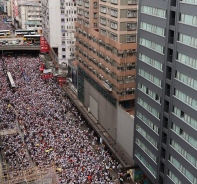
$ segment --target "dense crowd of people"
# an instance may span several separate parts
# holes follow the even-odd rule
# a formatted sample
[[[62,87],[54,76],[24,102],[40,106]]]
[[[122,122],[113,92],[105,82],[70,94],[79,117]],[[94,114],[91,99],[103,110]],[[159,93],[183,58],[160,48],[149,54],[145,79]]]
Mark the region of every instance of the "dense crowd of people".
[[[39,57],[19,56],[17,58],[9,57],[5,57],[3,62],[4,66],[0,65],[0,96],[4,98],[0,98],[0,130],[5,129],[19,127],[20,131],[16,134],[1,136],[2,146],[2,151],[6,161],[9,165],[9,170],[18,170],[26,169],[32,166],[44,167],[48,165],[54,164],[58,171],[58,177],[61,184],[81,184],[85,183],[102,184],[113,184],[114,182],[109,170],[114,169],[117,164],[109,152],[97,143],[97,138],[93,130],[87,129],[83,129],[81,125],[84,123],[82,116],[71,101],[62,91],[54,79],[43,80],[40,76],[39,68],[40,64]],[[11,72],[15,83],[15,89],[11,89],[6,73],[7,71]]]

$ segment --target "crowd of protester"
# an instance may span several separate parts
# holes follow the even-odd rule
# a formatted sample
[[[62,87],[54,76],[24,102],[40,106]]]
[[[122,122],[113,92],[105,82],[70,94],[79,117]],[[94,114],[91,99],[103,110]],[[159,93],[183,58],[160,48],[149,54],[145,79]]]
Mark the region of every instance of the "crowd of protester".
[[[21,56],[16,57],[18,58],[8,57],[3,58],[3,62],[4,66],[0,65],[0,96],[4,98],[0,98],[0,130],[17,127],[17,122],[20,131],[16,134],[1,136],[2,146],[2,151],[5,159],[9,166],[9,170],[21,170],[33,166],[44,167],[52,164],[56,166],[58,173],[58,177],[61,184],[81,184],[85,183],[100,184],[113,184],[113,178],[110,173],[110,169],[116,169],[117,163],[112,157],[110,153],[99,144],[97,144],[97,138],[93,130],[82,128],[84,121],[81,114],[79,113],[74,105],[64,93],[56,82],[54,78],[46,80],[41,79],[41,73],[39,69],[40,64],[39,57]],[[6,73],[7,71],[11,72],[15,83],[15,89],[10,88]]]

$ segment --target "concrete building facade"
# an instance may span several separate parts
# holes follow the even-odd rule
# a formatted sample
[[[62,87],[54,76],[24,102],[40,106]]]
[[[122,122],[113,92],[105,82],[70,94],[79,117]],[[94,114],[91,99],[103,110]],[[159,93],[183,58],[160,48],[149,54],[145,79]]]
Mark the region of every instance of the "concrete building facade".
[[[1,0],[0,3],[0,8],[3,12],[8,14],[9,17],[10,15],[10,1],[8,0]]]
[[[124,149],[132,160],[132,149],[127,149],[127,141],[133,146],[132,121],[132,117],[135,98],[135,76],[136,54],[136,46],[137,12],[137,1],[133,0],[127,0],[123,1],[117,0],[96,0],[92,1],[86,0],[77,0],[77,20],[75,24],[76,28],[76,59],[78,62],[78,97],[85,106],[90,109],[90,111],[98,121],[109,133],[114,139],[117,134],[117,142],[124,146]],[[127,110],[130,114],[128,119],[124,118],[125,122],[122,121],[120,117],[122,117],[123,111],[119,110],[119,106]],[[126,138],[123,132],[126,132],[129,131],[130,138]],[[112,130],[110,129],[115,129],[116,134]],[[130,131],[126,128],[131,127]],[[93,88],[93,92],[89,90]],[[102,99],[97,97],[102,96]]]
[[[70,0],[43,0],[42,3],[42,13],[43,17],[42,21],[43,29],[43,34],[45,38],[48,42],[51,48],[53,48],[55,53],[58,59],[59,64],[65,63],[68,64],[68,60],[74,58],[75,46],[75,42],[74,33],[75,31],[74,22],[76,19],[76,4],[74,1]]]
[[[16,0],[10,0],[11,6],[11,13],[12,21],[12,25],[14,25],[16,29],[18,29],[20,25],[19,24],[19,12],[18,1]]]
[[[27,1],[22,0],[18,0],[18,15],[19,27],[22,29],[30,29],[37,30],[40,34],[42,31],[42,16],[41,5],[41,1],[39,0],[25,0]]]
[[[197,94],[197,77],[196,73],[197,67],[197,57],[195,53],[197,46],[196,17],[197,19],[197,1],[191,0],[169,0],[165,1],[157,0],[139,0],[138,41],[138,57],[135,112],[135,128],[134,151],[134,160],[146,174],[152,183],[157,184],[174,184],[197,183],[197,112],[196,114],[197,106],[196,96]]]

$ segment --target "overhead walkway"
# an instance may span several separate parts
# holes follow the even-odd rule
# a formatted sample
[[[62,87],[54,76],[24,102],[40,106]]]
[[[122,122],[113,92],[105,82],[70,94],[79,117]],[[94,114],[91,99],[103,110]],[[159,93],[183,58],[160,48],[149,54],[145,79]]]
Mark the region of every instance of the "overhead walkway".
[[[40,50],[40,45],[0,45],[0,51],[9,50]]]

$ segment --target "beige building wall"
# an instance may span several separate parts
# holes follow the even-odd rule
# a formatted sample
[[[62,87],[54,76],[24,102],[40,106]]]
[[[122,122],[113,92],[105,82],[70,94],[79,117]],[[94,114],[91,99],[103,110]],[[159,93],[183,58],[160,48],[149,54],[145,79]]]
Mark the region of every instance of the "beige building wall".
[[[76,24],[76,57],[80,67],[84,70],[100,84],[110,91],[112,95],[119,101],[135,100],[135,76],[136,54],[136,40],[137,18],[137,3],[133,0],[128,1],[112,0],[103,0],[97,1],[79,0],[77,6],[77,11],[78,15]]]

